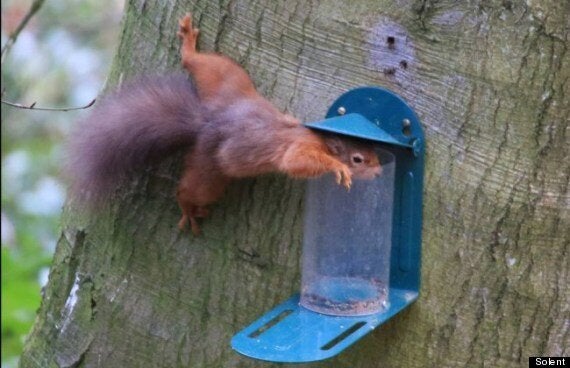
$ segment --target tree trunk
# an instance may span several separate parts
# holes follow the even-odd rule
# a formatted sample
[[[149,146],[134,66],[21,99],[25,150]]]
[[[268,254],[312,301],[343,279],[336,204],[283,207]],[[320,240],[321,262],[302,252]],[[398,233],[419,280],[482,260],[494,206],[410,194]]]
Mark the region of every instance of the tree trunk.
[[[357,2],[331,1],[178,1],[130,0],[126,6],[121,39],[110,80],[114,83],[136,73],[179,68],[177,19],[190,10],[201,32],[201,50],[216,50],[235,59],[249,71],[259,90],[279,107],[306,121],[321,119],[334,99],[346,90],[363,85],[382,85],[401,95],[416,110],[425,128],[427,149],[424,206],[422,287],[417,303],[334,359],[306,366],[323,367],[525,367],[529,356],[569,356],[570,300],[569,280],[570,220],[570,106],[569,1],[364,1]],[[74,203],[68,203],[63,213],[62,232],[38,317],[21,359],[21,367],[263,367],[278,366],[242,357],[229,348],[231,335],[298,290],[304,183],[276,175],[235,182],[203,225],[204,236],[195,238],[176,229],[179,212],[173,195],[179,171],[179,158],[170,159],[156,171],[143,172],[138,181],[120,193],[102,213],[91,215]]]

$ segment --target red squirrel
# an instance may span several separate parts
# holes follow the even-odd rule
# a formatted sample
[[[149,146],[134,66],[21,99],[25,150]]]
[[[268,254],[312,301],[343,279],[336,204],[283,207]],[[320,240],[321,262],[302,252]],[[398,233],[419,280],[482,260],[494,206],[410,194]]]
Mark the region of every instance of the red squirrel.
[[[231,59],[220,54],[197,52],[196,45],[199,30],[192,27],[191,13],[179,20],[178,35],[182,42],[181,53],[183,66],[191,75],[193,83],[182,75],[171,75],[139,78],[132,82],[123,84],[119,90],[107,96],[97,104],[84,125],[71,140],[69,170],[72,180],[72,193],[86,193],[95,199],[107,196],[124,181],[153,162],[162,159],[178,149],[185,149],[184,169],[175,195],[183,214],[177,226],[183,231],[189,221],[193,233],[198,236],[200,229],[196,219],[208,216],[208,206],[219,199],[232,179],[256,176],[267,173],[280,172],[295,178],[313,178],[329,172],[334,173],[337,183],[350,188],[353,177],[367,179],[380,175],[381,167],[372,144],[353,139],[313,131],[305,127],[295,118],[281,112],[258,93],[246,71]]]

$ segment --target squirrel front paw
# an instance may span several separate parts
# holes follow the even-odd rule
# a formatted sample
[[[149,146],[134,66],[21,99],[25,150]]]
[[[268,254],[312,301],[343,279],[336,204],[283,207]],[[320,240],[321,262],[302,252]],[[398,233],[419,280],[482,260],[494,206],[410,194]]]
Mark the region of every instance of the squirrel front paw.
[[[348,190],[350,190],[352,183],[352,174],[350,170],[347,166],[343,166],[335,171],[336,180],[337,184],[342,185]]]

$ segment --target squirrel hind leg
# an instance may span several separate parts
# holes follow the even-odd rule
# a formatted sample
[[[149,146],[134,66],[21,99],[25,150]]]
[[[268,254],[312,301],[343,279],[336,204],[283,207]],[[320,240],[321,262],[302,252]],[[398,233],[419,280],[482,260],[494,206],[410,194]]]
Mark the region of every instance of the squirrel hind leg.
[[[193,235],[197,236],[201,234],[201,230],[196,218],[203,218],[209,216],[209,208],[202,206],[191,205],[189,206],[181,206],[182,216],[178,223],[178,228],[182,231],[186,230],[186,226],[189,222]]]
[[[216,170],[211,170],[212,164],[207,165],[211,160],[211,155],[207,154],[208,150],[200,145],[197,145],[195,150],[188,154],[186,160],[186,166],[176,192],[176,198],[182,213],[182,217],[179,222],[179,227],[182,231],[189,221],[192,231],[196,235],[201,234],[196,218],[203,218],[209,216],[209,211],[207,206],[217,201],[222,195],[229,180]],[[195,162],[206,162],[206,167],[202,166],[196,167]]]
[[[182,40],[181,55],[183,64],[189,61],[196,52],[197,54],[196,45],[197,40],[199,33],[199,29],[192,27],[192,17],[191,13],[187,13],[183,18],[179,20],[179,29],[177,33],[178,37]]]

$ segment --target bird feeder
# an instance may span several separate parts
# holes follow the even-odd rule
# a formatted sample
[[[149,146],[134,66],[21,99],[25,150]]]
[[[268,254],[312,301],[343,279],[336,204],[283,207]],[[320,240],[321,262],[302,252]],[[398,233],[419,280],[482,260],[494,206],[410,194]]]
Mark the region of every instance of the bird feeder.
[[[411,108],[400,98],[391,92],[377,87],[364,87],[349,91],[336,100],[329,110],[325,120],[306,124],[307,128],[361,139],[377,143],[377,154],[382,167],[382,174],[374,180],[355,180],[350,191],[336,184],[333,175],[309,181],[305,201],[301,291],[273,309],[234,336],[231,345],[238,352],[249,357],[276,362],[307,362],[321,360],[334,356],[404,309],[418,298],[420,279],[423,172],[424,141],[423,132],[418,119]]]

